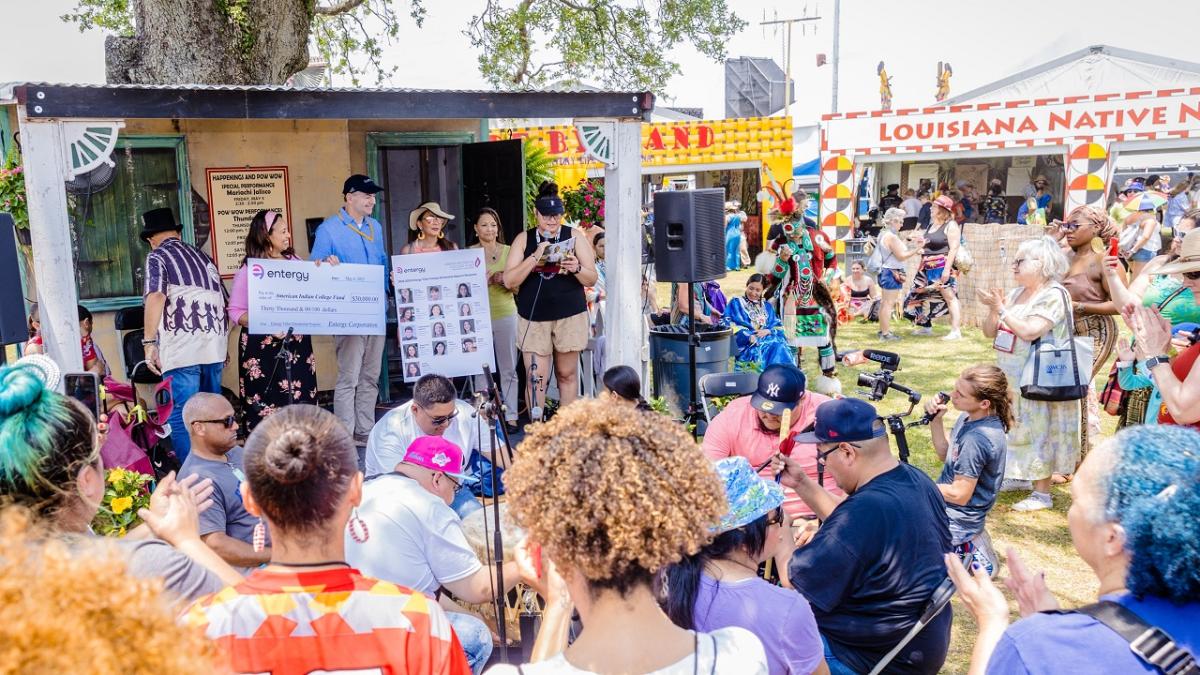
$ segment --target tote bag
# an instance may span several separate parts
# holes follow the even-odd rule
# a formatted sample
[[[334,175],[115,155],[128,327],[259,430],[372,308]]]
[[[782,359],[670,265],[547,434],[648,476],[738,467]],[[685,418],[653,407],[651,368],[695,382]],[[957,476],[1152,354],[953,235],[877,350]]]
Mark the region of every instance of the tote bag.
[[[1060,342],[1053,340],[1053,329],[1049,336],[1035,340],[1023,368],[1019,386],[1022,397],[1032,400],[1049,401],[1067,401],[1080,400],[1086,397],[1089,389],[1094,347],[1094,340],[1089,336],[1076,337],[1070,299],[1065,289],[1057,287],[1064,297],[1068,329],[1066,339]]]

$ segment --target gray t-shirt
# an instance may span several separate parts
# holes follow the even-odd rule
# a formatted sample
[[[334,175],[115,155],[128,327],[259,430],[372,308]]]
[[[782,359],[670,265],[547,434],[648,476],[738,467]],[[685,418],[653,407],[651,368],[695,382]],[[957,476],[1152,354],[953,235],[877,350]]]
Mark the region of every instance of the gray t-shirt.
[[[253,528],[259,520],[244,509],[240,492],[240,484],[244,478],[242,471],[244,451],[241,447],[234,447],[227,453],[225,462],[213,461],[199,457],[195,452],[190,453],[178,473],[184,478],[196,473],[201,479],[212,478],[214,489],[211,497],[214,504],[199,515],[201,536],[220,531],[231,537],[247,543],[252,543]]]
[[[967,504],[962,506],[947,503],[946,507],[952,543],[958,545],[970,539],[983,530],[986,516],[995,503],[999,486],[1004,474],[1007,450],[1005,433],[999,418],[993,415],[973,422],[967,419],[967,414],[962,413],[949,434],[949,445],[945,464],[937,483],[942,484],[952,484],[957,474],[977,479],[976,487]]]
[[[161,578],[168,593],[191,603],[207,595],[222,590],[226,584],[214,574],[163,540],[158,539],[122,540],[114,542],[126,553],[130,575],[148,579]]]

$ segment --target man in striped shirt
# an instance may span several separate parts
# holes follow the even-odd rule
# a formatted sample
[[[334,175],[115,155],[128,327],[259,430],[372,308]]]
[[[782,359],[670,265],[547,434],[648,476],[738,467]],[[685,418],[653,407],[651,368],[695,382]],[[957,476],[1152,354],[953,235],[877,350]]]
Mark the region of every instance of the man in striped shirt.
[[[217,268],[205,253],[180,239],[180,229],[170,208],[158,208],[143,214],[144,227],[139,236],[151,247],[145,266],[145,323],[143,343],[149,365],[165,379],[170,377],[174,406],[170,418],[172,443],[181,463],[190,451],[189,433],[183,422],[183,408],[189,398],[198,392],[220,393],[221,375],[227,355],[228,334],[227,299]]]

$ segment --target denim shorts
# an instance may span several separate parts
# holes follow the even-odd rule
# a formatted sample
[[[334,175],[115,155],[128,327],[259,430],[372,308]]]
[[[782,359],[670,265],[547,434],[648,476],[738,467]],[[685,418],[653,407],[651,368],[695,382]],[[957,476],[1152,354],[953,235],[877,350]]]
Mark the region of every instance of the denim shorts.
[[[890,268],[884,268],[880,270],[878,277],[878,283],[881,288],[885,290],[898,290],[903,287],[903,283],[896,275],[896,271]]]
[[[1150,261],[1156,254],[1156,253],[1145,248],[1141,248],[1128,259],[1132,262],[1140,262],[1145,263]]]

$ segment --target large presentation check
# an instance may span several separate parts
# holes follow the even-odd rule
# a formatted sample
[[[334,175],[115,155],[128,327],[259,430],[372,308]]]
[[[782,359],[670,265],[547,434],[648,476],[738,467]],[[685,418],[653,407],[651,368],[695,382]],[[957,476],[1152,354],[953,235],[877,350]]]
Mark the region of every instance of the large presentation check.
[[[317,266],[314,262],[259,259],[247,260],[249,326],[251,334],[278,334],[292,328],[295,333],[305,335],[384,335],[386,330],[385,268],[381,265],[346,264]]]

